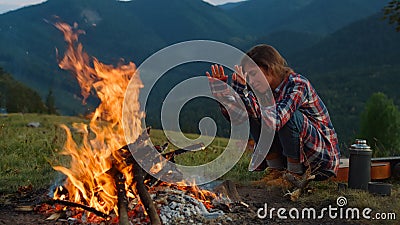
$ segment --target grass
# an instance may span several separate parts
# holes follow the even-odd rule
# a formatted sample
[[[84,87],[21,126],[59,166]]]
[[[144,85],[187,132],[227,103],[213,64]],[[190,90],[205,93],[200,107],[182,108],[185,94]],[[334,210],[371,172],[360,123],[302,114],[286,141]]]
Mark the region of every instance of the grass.
[[[36,189],[47,188],[53,183],[57,176],[57,172],[52,169],[52,165],[56,164],[60,164],[64,165],[68,162],[68,158],[59,154],[63,147],[65,140],[65,131],[58,125],[65,124],[70,127],[75,122],[88,122],[81,118],[49,115],[29,114],[10,114],[5,117],[0,117],[0,193],[6,193],[15,192],[19,187],[31,185]],[[204,150],[193,153],[188,153],[180,155],[176,158],[177,163],[184,165],[197,165],[212,161],[220,155],[227,144],[228,140],[224,138],[216,138],[211,145]],[[234,168],[222,178],[244,182],[261,178],[264,173],[251,173],[246,170],[250,159],[250,153],[247,151]],[[154,145],[161,145],[168,141],[162,131],[153,129],[151,132],[151,139]],[[39,122],[41,126],[37,128],[27,127],[28,122]],[[186,137],[194,139],[198,136],[194,134],[187,134]],[[173,145],[169,150],[176,149]]]
[[[62,148],[65,138],[65,132],[57,125],[62,123],[70,125],[74,122],[84,121],[82,119],[76,118],[56,116],[29,114],[10,114],[6,117],[0,117],[0,192],[11,192],[16,191],[18,187],[23,186],[31,185],[36,188],[44,188],[49,186],[54,179],[56,172],[51,168],[51,163],[57,161],[66,161],[58,153]],[[39,122],[41,126],[37,128],[27,127],[28,122]]]
[[[59,154],[65,141],[65,131],[58,126],[65,123],[68,127],[74,122],[88,122],[82,118],[31,114],[10,114],[6,117],[0,117],[0,193],[11,193],[17,191],[19,187],[24,186],[32,185],[34,189],[47,188],[55,182],[57,176],[57,172],[53,170],[51,164],[58,163],[64,164],[68,162],[68,158]],[[400,217],[400,182],[393,179],[392,197],[386,197],[375,196],[363,191],[358,191],[349,189],[342,192],[338,192],[337,183],[333,182],[315,182],[311,184],[315,191],[311,194],[302,196],[297,204],[304,205],[310,205],[318,207],[325,207],[329,205],[336,206],[336,200],[338,196],[345,196],[349,202],[348,206],[363,208],[368,207],[372,209],[376,212],[396,212]],[[177,156],[176,160],[178,164],[187,165],[197,165],[209,162],[218,157],[223,151],[228,142],[228,139],[216,137],[213,141],[205,150],[192,153],[187,153]],[[251,151],[246,151],[236,165],[232,169],[221,178],[224,179],[229,179],[239,183],[246,184],[250,181],[261,179],[264,174],[263,172],[248,172],[248,166],[251,154]],[[151,141],[156,145],[161,145],[168,141],[162,130],[151,130]],[[28,122],[40,122],[41,126],[37,128],[27,127]],[[185,134],[189,138],[194,139],[199,136],[190,134]],[[176,149],[173,145],[169,150]]]
[[[191,153],[187,153],[176,156],[176,162],[181,165],[192,166],[201,165],[210,162],[220,156],[228,144],[228,139],[219,137],[216,137],[212,142],[206,149],[202,151],[198,151]],[[248,167],[250,160],[251,156],[251,152],[249,150],[244,152],[244,153],[240,159],[231,170],[224,175],[221,179],[228,179],[236,181],[240,183],[246,183],[250,181],[261,179],[265,173],[261,172],[254,173],[248,171]],[[153,144],[157,145],[161,145],[168,142],[162,130],[152,130],[150,135],[152,140]],[[193,139],[199,138],[197,134],[185,134],[186,138]],[[176,149],[176,147],[172,145],[172,149]],[[220,168],[215,168],[216,171]]]

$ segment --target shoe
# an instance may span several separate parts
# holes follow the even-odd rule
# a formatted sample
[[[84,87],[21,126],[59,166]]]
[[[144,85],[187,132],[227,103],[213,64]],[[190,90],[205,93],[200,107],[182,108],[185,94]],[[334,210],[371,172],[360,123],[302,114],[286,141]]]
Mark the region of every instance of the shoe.
[[[257,163],[255,162],[259,163],[259,157],[258,155],[253,153],[253,154],[250,161],[248,170],[252,172],[254,171],[256,172],[260,172],[265,170],[268,166],[268,165],[265,159],[263,159],[261,163],[260,163],[256,168],[254,164]]]
[[[293,184],[288,181],[282,176],[276,179],[270,180],[266,182],[265,183],[266,186],[272,187],[276,187],[281,188],[285,190],[291,189],[293,186]]]
[[[253,170],[255,172],[259,172],[266,171],[264,170],[268,168],[268,165],[265,159],[258,167]]]
[[[279,187],[283,189],[288,190],[294,187],[300,188],[301,185],[301,187],[305,185],[305,187],[308,183],[306,184],[304,180],[302,175],[297,174],[289,172],[290,171],[284,170],[286,171],[278,171],[279,174],[280,172],[280,176],[276,177],[275,179],[271,179],[265,182],[266,185],[268,186]]]
[[[257,181],[254,181],[253,184],[259,186],[270,186],[267,183],[274,180],[281,178],[282,178],[283,174],[284,174],[284,170],[280,170],[271,168],[267,168],[267,174],[261,179]]]
[[[272,168],[267,168],[267,173],[262,179],[262,181],[266,182],[269,181],[277,179],[281,177],[282,177],[285,172],[286,171],[278,169]]]

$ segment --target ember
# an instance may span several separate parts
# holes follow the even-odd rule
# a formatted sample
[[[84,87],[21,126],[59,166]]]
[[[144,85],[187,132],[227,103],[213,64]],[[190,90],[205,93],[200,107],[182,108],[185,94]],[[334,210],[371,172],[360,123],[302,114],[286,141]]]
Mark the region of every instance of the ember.
[[[127,147],[122,126],[123,102],[129,81],[136,85],[130,85],[130,92],[135,96],[129,96],[133,101],[129,112],[132,116],[131,129],[137,139],[134,144],[136,151],[146,151],[149,130],[142,133],[141,120],[144,115],[140,112],[139,95],[139,89],[143,86],[135,66],[132,62],[118,67],[103,64],[83,51],[83,46],[78,41],[78,36],[85,32],[76,28],[77,24],[72,27],[64,23],[55,23],[56,27],[63,32],[68,47],[63,58],[59,62],[60,68],[68,70],[77,78],[82,91],[83,103],[88,97],[93,88],[101,102],[93,114],[89,125],[79,123],[73,125],[74,130],[82,134],[82,140],[80,144],[74,141],[71,130],[67,126],[62,125],[66,132],[67,138],[62,154],[70,156],[71,160],[68,168],[63,166],[53,166],[55,170],[62,172],[67,177],[64,183],[55,189],[53,198],[37,210],[50,215],[49,220],[57,220],[72,223],[98,223],[102,222],[127,224],[131,223],[144,224],[151,222],[155,224],[174,224],[181,221],[201,222],[205,219],[216,219],[224,216],[224,212],[214,209],[212,201],[218,197],[210,191],[201,190],[196,186],[189,187],[187,182],[182,181],[182,186],[169,184],[156,180],[140,168]],[[162,173],[165,160],[173,161],[175,155],[183,153],[188,149],[179,149],[166,153],[157,162],[153,162],[154,173]],[[202,144],[193,146],[187,148],[204,148]],[[161,153],[167,145],[157,148]]]

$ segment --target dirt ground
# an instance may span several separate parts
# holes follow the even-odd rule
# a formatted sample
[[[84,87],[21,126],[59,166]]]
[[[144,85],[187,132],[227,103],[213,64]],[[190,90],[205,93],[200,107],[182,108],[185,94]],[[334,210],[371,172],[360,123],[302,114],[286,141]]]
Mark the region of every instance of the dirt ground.
[[[224,222],[223,224],[240,224],[244,225],[251,224],[322,224],[327,225],[332,224],[365,224],[365,221],[343,220],[335,220],[331,219],[327,216],[321,219],[307,220],[279,219],[275,212],[271,218],[268,214],[267,218],[263,219],[258,218],[257,214],[258,208],[264,208],[266,202],[269,210],[275,208],[285,208],[288,210],[292,208],[313,207],[311,206],[304,206],[299,203],[293,202],[283,196],[282,190],[276,189],[270,189],[257,187],[249,185],[244,186],[240,185],[236,185],[239,194],[242,199],[242,201],[249,205],[249,208],[238,212],[228,213],[228,216],[233,220]],[[40,190],[33,193],[26,193],[22,197],[20,193],[5,195],[0,195],[0,225],[7,224],[17,225],[50,224],[63,224],[63,223],[45,220],[47,216],[33,211],[26,212],[16,211],[15,208],[22,205],[33,205],[38,204],[39,199],[45,195],[46,190]]]

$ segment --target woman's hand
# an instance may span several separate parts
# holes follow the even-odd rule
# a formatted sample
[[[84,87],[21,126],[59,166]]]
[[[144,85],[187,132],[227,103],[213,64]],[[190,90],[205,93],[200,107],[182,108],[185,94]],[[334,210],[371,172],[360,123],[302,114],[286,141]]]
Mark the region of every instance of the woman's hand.
[[[229,76],[225,75],[224,70],[222,65],[218,65],[216,64],[211,66],[211,72],[212,72],[211,76],[209,72],[206,72],[206,74],[210,81],[214,80],[212,78],[220,80],[227,83],[228,77]]]
[[[232,79],[234,82],[238,82],[240,84],[244,86],[246,85],[246,81],[247,73],[243,73],[243,69],[242,66],[235,65],[235,71],[232,75]]]
[[[246,78],[247,74],[245,73],[243,73],[243,69],[242,66],[235,65],[235,71],[232,75],[232,83],[231,85],[234,91],[239,94],[240,97],[243,98],[248,96],[248,92],[246,82]]]

